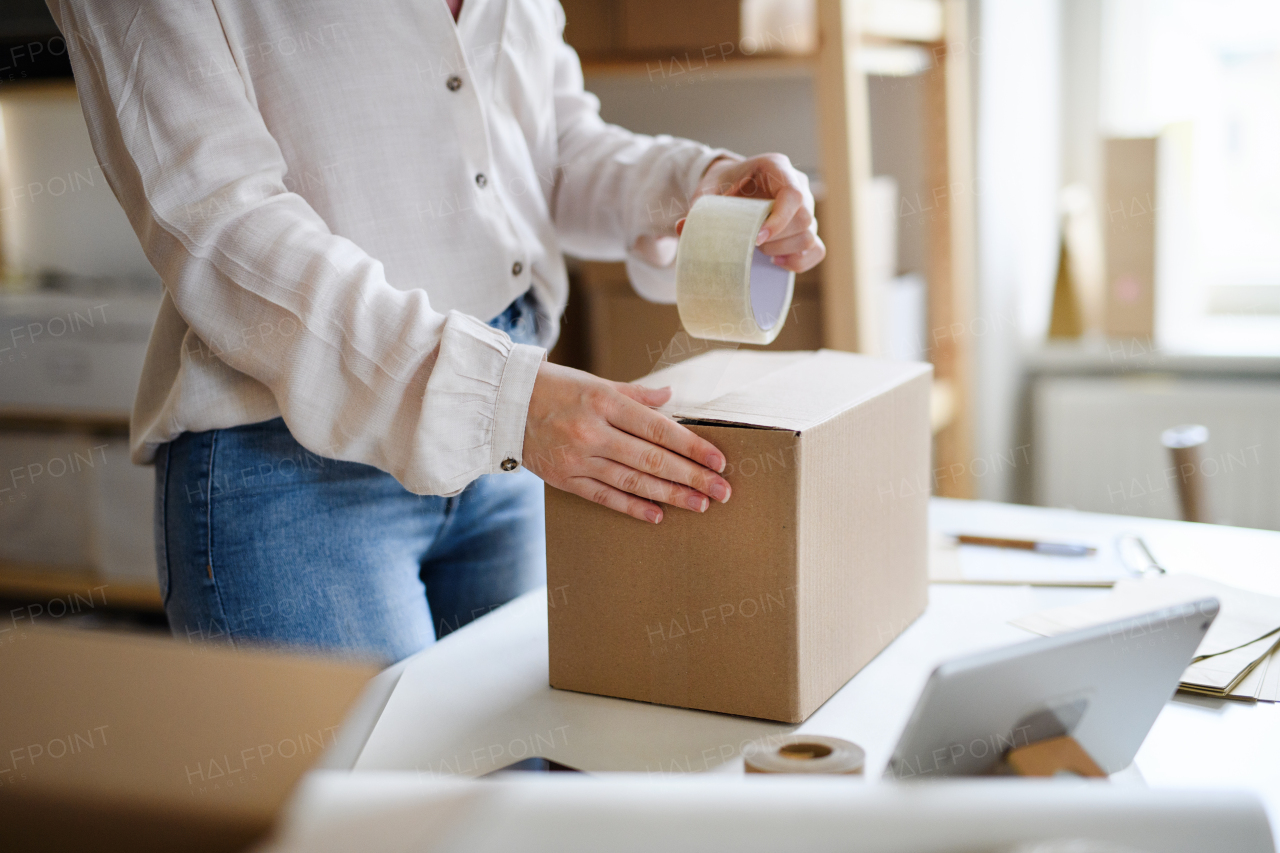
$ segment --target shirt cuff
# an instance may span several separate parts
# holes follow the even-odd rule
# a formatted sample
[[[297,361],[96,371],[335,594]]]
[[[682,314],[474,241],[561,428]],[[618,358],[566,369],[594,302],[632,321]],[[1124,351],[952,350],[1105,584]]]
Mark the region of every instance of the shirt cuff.
[[[675,265],[671,264],[663,267],[656,266],[639,257],[633,252],[628,252],[625,259],[625,266],[628,278],[635,292],[647,301],[662,304],[674,304],[676,300]]]
[[[740,161],[744,159],[741,155],[726,149],[707,149],[704,153],[692,162],[687,173],[683,178],[683,184],[687,198],[691,200],[705,172],[714,161],[722,157]],[[693,206],[691,201],[689,207]]]
[[[658,267],[636,252],[633,246],[628,246],[625,257],[626,269],[634,290],[644,299],[653,302],[670,304],[676,301],[674,262]],[[703,151],[688,163],[682,172],[676,175],[676,182],[687,201],[685,206],[676,217],[662,224],[663,229],[674,229],[675,221],[687,215],[692,205],[692,198],[707,168],[718,158],[725,157],[737,160],[743,159],[740,155],[725,149],[713,149],[700,146]]]
[[[532,345],[513,344],[500,381],[495,407],[491,455],[491,472],[511,471],[523,464],[523,443],[529,406],[539,366],[546,356],[546,350]]]

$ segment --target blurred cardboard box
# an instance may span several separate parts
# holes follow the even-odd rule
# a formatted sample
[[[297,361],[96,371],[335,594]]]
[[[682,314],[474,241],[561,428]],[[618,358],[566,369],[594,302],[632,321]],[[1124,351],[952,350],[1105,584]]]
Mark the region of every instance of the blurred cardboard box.
[[[136,584],[154,585],[158,583],[154,526],[156,469],[152,467],[132,464],[128,439],[109,439],[103,451],[105,464],[95,471],[92,501],[93,535],[93,566],[101,577],[107,580]]]
[[[132,464],[127,439],[64,427],[59,433],[30,430],[0,430],[0,561],[39,571],[64,571],[93,575],[107,581],[154,587],[157,583],[153,525],[155,469]]]
[[[708,60],[716,61],[737,51],[741,30],[741,0],[700,0],[696,4],[677,0],[624,0],[621,4],[621,20],[620,41],[622,49],[627,52],[657,54],[667,51],[687,51],[693,67],[703,67]]]
[[[122,293],[108,289],[101,293],[84,292],[70,293],[45,290],[16,294],[0,294],[0,414],[49,416],[84,415],[128,421],[139,382],[149,338],[161,301],[160,292]]]
[[[156,587],[153,526],[154,470],[131,464],[126,430],[152,327],[162,298],[159,284],[144,277],[103,277],[45,274],[31,290],[0,294],[0,417],[8,422],[0,433],[0,560],[38,571],[65,570],[148,588]]]
[[[562,334],[568,342],[577,336],[582,339],[574,345],[581,363],[572,364],[602,377],[618,381],[632,381],[653,371],[674,346],[677,351],[688,336],[676,337],[682,330],[676,305],[648,302],[632,288],[623,263],[581,262],[578,267]],[[822,345],[821,295],[818,268],[797,276],[792,305],[778,338],[765,349],[779,351],[814,350]]]
[[[565,40],[585,57],[604,57],[611,54],[656,55],[677,51],[700,68],[707,59],[718,60],[725,56],[737,54],[741,28],[741,0],[707,0],[694,4],[664,0],[565,0],[562,4],[566,15]],[[704,57],[704,49],[710,52]]]
[[[0,660],[0,818],[8,850],[234,851],[246,848],[267,832],[294,784],[336,738],[340,724],[376,670],[361,665],[128,635],[24,626],[0,634],[5,641]]]
[[[566,19],[564,40],[583,57],[600,57],[616,52],[618,48],[617,30],[618,10],[615,3],[608,0],[561,0]]]
[[[94,489],[94,473],[104,464],[110,439],[89,434],[69,432],[0,431],[0,560],[81,571],[91,568],[94,560],[92,493]]]
[[[697,4],[674,0],[562,0],[566,16],[565,39],[581,56],[598,59],[620,56],[647,57],[665,61],[666,74],[680,74],[718,67],[723,61],[761,54],[805,54],[817,50],[816,6],[812,0],[701,0]]]
[[[725,452],[732,499],[701,514],[668,507],[659,526],[649,525],[554,488],[546,494],[549,605],[550,683],[556,688],[789,722],[803,721],[915,619],[926,605],[927,507],[930,458],[929,400],[931,369],[927,364],[896,362],[831,351],[784,353],[718,349],[650,375],[644,385],[672,385],[676,396],[664,409]]]
[[[1154,335],[1155,301],[1156,230],[1159,206],[1157,199],[1157,168],[1158,140],[1154,138],[1112,138],[1105,140],[1105,209],[1104,217],[1106,280],[1104,328],[1107,335],[1114,337],[1129,337],[1150,341]]]

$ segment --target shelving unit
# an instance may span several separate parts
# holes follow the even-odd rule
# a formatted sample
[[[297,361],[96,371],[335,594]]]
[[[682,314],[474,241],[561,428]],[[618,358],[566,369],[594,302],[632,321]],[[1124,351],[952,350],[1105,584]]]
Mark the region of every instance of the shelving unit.
[[[89,607],[108,611],[117,610],[162,612],[162,605],[158,581],[151,579],[145,581],[123,580],[104,576],[92,566],[77,566],[34,563],[0,559],[0,599],[28,602],[46,608],[60,598],[69,612],[81,612]],[[92,413],[49,410],[29,411],[0,407],[0,431],[121,438],[128,435],[129,421],[124,413]]]
[[[870,45],[928,51],[934,65],[925,72],[925,170],[937,212],[928,235],[926,265],[928,329],[966,328],[973,317],[974,226],[967,12],[965,0],[944,0],[938,4],[936,26],[931,26],[927,15],[907,15],[909,26],[896,25],[891,0],[870,3],[853,0],[819,0],[820,39],[817,78],[821,149],[826,191],[822,229],[829,251],[822,270],[826,346],[875,354],[880,353],[877,295],[865,262],[869,259],[866,193],[872,174],[867,72],[859,54]],[[971,336],[945,333],[928,337],[935,371],[935,468],[968,467],[972,445],[971,380],[972,363]],[[937,493],[950,497],[972,497],[972,483],[966,474],[937,482]],[[929,4],[905,3],[917,13]]]
[[[608,84],[619,77],[638,78],[649,87],[637,96],[652,101],[656,92],[672,94],[703,79],[720,83],[757,81],[774,86],[800,81],[812,100],[818,192],[821,196],[820,228],[829,253],[818,269],[823,347],[881,354],[877,289],[869,271],[867,189],[872,176],[871,127],[867,74],[924,69],[923,166],[934,209],[926,238],[927,328],[932,330],[927,341],[937,380],[934,398],[935,468],[968,471],[973,445],[972,388],[972,335],[950,332],[968,327],[974,316],[975,226],[970,84],[971,63],[967,0],[817,0],[818,51],[808,56],[733,56],[700,62],[698,52],[678,49],[648,56],[601,54],[599,41],[582,50],[589,89],[594,79]],[[972,498],[973,484],[967,473],[937,482],[938,495]],[[614,20],[625,14],[625,3],[591,3],[592,12]],[[719,0],[692,0],[688,15],[705,20]],[[674,125],[687,118],[674,100],[669,107]],[[609,330],[588,329],[586,338],[610,340]],[[599,322],[599,312],[585,312],[578,323]],[[766,122],[777,118],[747,114],[747,121]],[[570,18],[585,0],[566,5]],[[653,106],[646,104],[646,118],[653,120]],[[659,127],[636,127],[643,132],[659,132]],[[678,126],[660,129],[680,135]],[[572,44],[573,24],[565,30]]]
[[[647,76],[654,83],[664,79],[673,81],[686,74],[713,73],[739,79],[777,78],[783,76],[797,76],[812,79],[817,69],[817,57],[808,55],[731,56],[702,61],[699,57],[686,57],[684,52],[676,56],[656,56],[651,58],[591,56],[581,58],[581,63],[585,76],[604,73],[625,73]],[[679,61],[679,74],[671,64],[672,59]]]
[[[77,411],[60,411],[55,409],[25,410],[0,406],[0,430],[26,430],[46,432],[72,431],[96,435],[129,436],[129,418],[127,414],[111,413],[95,414]]]
[[[159,612],[163,609],[158,584],[122,582],[101,577],[90,567],[69,568],[0,561],[0,598],[41,602],[46,607],[54,599],[62,599],[73,612],[82,612],[90,606],[110,610],[135,610]]]

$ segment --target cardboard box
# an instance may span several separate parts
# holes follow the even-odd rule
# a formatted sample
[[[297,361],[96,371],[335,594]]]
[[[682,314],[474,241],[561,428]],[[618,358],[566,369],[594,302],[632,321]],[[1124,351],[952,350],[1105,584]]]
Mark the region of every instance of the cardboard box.
[[[39,291],[30,293],[0,295],[0,414],[30,416],[87,416],[127,423],[137,391],[150,335],[161,301],[161,294],[122,294],[110,292],[100,295]]]
[[[131,462],[129,445],[127,439],[107,439],[103,453],[105,463],[94,472],[91,510],[93,522],[93,566],[104,581],[158,587],[154,524],[155,500],[155,467],[135,465]]]
[[[564,40],[577,51],[580,56],[589,58],[607,56],[617,50],[618,11],[615,3],[610,0],[562,0],[561,4],[566,17]]]
[[[743,55],[741,0],[707,0],[694,4],[670,0],[562,0],[566,17],[564,38],[582,57],[603,58],[621,55],[661,57],[700,67],[706,62]],[[744,50],[753,53],[782,40],[781,36],[759,42],[754,37]],[[799,37],[788,30],[793,42]]]
[[[1153,138],[1114,138],[1105,140],[1105,162],[1106,202],[1105,221],[1106,290],[1104,328],[1107,335],[1150,342],[1154,336],[1156,235],[1158,206],[1157,195],[1157,140]]]
[[[265,834],[295,783],[335,739],[339,726],[377,669],[354,664],[103,632],[32,627],[29,621],[12,624],[0,621],[0,734],[0,820],[7,848],[26,850],[230,851],[243,849]]]
[[[696,4],[681,0],[623,0],[621,7],[620,47],[625,51],[638,54],[658,54],[668,51],[688,51],[694,64],[700,64],[712,57],[719,59],[722,55],[732,55],[737,51],[741,30],[741,0],[700,0]]]
[[[50,433],[2,430],[0,434],[0,561],[84,572],[90,570],[94,561],[93,522],[91,500],[95,471],[105,463],[105,452],[111,439],[83,433]]]
[[[127,439],[69,428],[62,432],[0,430],[0,560],[32,570],[94,575],[105,581],[144,587],[158,589],[154,543],[154,469],[131,463]]]
[[[623,263],[581,262],[578,267],[562,331],[565,341],[564,354],[572,347],[579,360],[570,364],[602,377],[618,381],[632,381],[652,372],[682,329],[676,305],[648,302],[632,288]],[[776,340],[764,348],[773,351],[813,350],[822,345],[820,267],[797,276],[792,304],[783,329]],[[685,336],[676,346],[683,346],[689,339]]]
[[[665,409],[727,454],[731,499],[700,514],[669,507],[660,525],[649,525],[556,489],[546,490],[551,685],[557,688],[788,722],[802,722],[914,620],[926,605],[930,366],[827,351],[800,353],[717,350],[650,375],[644,385],[672,385],[676,395]]]

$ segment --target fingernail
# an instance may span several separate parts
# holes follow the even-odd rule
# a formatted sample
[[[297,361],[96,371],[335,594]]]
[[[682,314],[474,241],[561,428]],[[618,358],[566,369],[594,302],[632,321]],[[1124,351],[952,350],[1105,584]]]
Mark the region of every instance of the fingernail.
[[[709,505],[709,501],[707,497],[702,495],[692,495],[687,498],[686,502],[688,507],[693,510],[700,513],[705,512]]]
[[[729,499],[730,493],[730,489],[726,484],[720,483],[716,483],[711,486],[710,491],[711,495],[721,503],[725,503]]]
[[[661,521],[661,512],[656,509],[650,509],[646,511],[646,517],[649,522],[656,524]]]
[[[757,236],[756,245],[758,246],[767,241],[770,235],[770,232],[768,228],[762,228]]]
[[[720,474],[724,471],[726,463],[725,459],[721,456],[717,454],[712,454],[707,457],[706,466]]]

